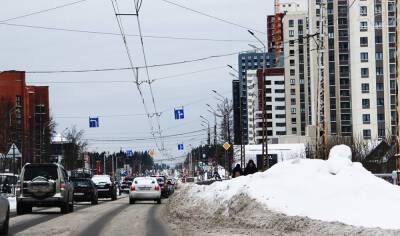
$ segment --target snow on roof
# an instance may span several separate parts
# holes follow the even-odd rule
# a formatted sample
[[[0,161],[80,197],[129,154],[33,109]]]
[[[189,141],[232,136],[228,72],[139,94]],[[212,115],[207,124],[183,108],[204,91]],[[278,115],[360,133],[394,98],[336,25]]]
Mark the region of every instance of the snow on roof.
[[[224,207],[227,213],[233,199],[243,194],[260,203],[260,206],[289,215],[305,216],[314,219],[333,222],[337,221],[351,225],[369,227],[377,227],[389,229],[400,229],[400,222],[397,215],[400,210],[400,188],[376,177],[364,168],[360,163],[350,162],[351,152],[348,147],[341,145],[331,150],[328,161],[313,159],[295,159],[278,163],[265,172],[261,172],[251,175],[238,177],[230,180],[214,183],[208,186],[191,186],[187,192],[192,200],[184,204],[203,207],[205,202],[209,211],[216,211]]]

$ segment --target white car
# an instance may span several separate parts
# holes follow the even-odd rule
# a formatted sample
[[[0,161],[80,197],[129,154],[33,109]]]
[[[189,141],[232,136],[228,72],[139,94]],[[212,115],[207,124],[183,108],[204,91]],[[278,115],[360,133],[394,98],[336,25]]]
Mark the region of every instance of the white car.
[[[129,204],[133,204],[138,200],[153,200],[157,202],[159,204],[161,204],[161,189],[156,179],[157,178],[149,177],[139,177],[134,179],[130,188],[129,193]]]

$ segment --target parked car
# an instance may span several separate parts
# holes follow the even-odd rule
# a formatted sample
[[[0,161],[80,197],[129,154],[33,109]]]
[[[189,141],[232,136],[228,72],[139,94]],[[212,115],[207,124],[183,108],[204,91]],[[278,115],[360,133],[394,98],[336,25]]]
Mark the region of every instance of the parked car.
[[[135,178],[130,188],[129,195],[129,202],[130,204],[134,204],[137,200],[153,200],[157,202],[157,204],[161,204],[161,190],[160,186],[155,178],[151,177],[137,177],[139,178]]]
[[[60,164],[34,164],[26,163],[22,169],[19,181],[16,188],[16,202],[17,214],[22,214],[31,212],[33,207],[60,207],[62,213],[73,212],[73,186],[69,179],[68,174]]]
[[[98,197],[101,198],[111,198],[111,200],[116,200],[117,198],[117,187],[115,183],[114,183],[109,175],[94,175],[92,178],[92,180],[96,186],[97,191],[98,193]]]
[[[14,189],[17,183],[18,179],[19,176],[11,173],[0,173],[0,191],[3,193],[14,193]]]
[[[0,235],[6,235],[8,234],[9,226],[10,211],[10,207],[9,202],[7,198],[3,196],[0,196]]]
[[[131,186],[134,179],[133,177],[126,177],[121,183],[120,187],[120,191],[125,193],[129,193],[129,190]]]
[[[74,201],[79,202],[91,202],[92,205],[98,204],[98,195],[97,191],[96,186],[91,179],[81,178],[73,178],[71,180],[73,184],[74,188]]]
[[[170,195],[174,193],[175,187],[175,183],[173,179],[168,179],[167,182],[168,190],[168,194]]]

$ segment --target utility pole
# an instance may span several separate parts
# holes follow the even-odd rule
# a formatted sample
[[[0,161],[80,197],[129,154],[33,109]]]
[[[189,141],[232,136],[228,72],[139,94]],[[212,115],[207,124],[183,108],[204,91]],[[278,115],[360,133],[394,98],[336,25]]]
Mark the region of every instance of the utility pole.
[[[269,169],[268,145],[267,127],[266,106],[265,85],[266,67],[266,47],[265,43],[261,40],[250,30],[247,31],[263,46],[263,56],[262,77],[262,104],[261,109],[262,107],[262,159],[263,165],[261,168],[262,170]]]

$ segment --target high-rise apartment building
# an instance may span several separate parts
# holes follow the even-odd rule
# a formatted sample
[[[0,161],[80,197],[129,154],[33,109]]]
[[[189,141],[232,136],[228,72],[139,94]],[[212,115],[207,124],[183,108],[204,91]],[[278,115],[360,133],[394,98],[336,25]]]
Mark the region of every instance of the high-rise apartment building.
[[[283,18],[283,35],[286,40],[284,46],[285,83],[286,111],[286,127],[288,135],[297,135],[302,136],[306,135],[306,130],[307,126],[311,125],[312,118],[311,101],[311,86],[309,66],[309,40],[307,37],[308,32],[307,23],[307,11],[291,11],[286,13]],[[296,9],[300,7],[299,5]]]
[[[352,1],[342,0],[309,0],[309,34],[318,33],[314,41],[310,41],[310,71],[312,87],[311,93],[317,103],[312,105],[315,116],[319,118],[315,124],[320,128],[321,134],[326,133],[325,137],[334,136],[351,136],[355,138],[364,140],[382,138],[392,134],[396,134],[396,60],[395,52],[396,42],[396,6],[394,0],[371,1],[357,0]]]

